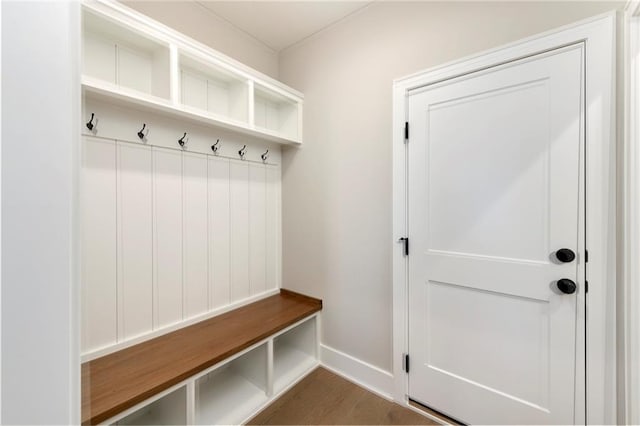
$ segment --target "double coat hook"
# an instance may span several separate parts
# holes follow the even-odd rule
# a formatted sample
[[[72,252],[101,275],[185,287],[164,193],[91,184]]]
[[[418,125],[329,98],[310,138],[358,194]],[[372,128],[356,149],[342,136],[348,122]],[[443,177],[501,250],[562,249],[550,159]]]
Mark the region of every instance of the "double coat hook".
[[[218,146],[220,142],[220,139],[217,139],[216,143],[211,146],[213,153],[217,155],[218,153],[219,146]]]
[[[246,153],[246,143],[238,152],[239,155],[242,160],[244,160],[244,157]]]
[[[267,148],[266,152],[264,152],[261,156],[262,161],[265,162],[267,161],[269,155],[267,154],[269,154],[269,150]]]
[[[144,131],[146,127],[146,123],[143,123],[143,127],[142,128],[137,134],[137,135],[140,140],[144,140],[146,135],[147,134],[148,134],[148,128],[146,134],[145,133]]]
[[[92,111],[91,116],[91,117],[89,121],[89,122],[86,123],[86,127],[91,131],[93,131],[94,127],[93,121],[94,119],[94,114]]]
[[[178,144],[182,147],[184,148],[185,142],[186,142],[185,139],[187,135],[187,132],[185,132],[183,136],[178,140]]]

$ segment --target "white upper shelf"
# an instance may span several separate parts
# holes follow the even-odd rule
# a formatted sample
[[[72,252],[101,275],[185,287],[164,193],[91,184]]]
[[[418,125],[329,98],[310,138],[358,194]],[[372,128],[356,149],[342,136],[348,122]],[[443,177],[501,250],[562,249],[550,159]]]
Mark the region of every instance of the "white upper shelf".
[[[285,144],[301,144],[303,94],[155,21],[114,1],[88,1],[83,4],[83,93],[87,96],[102,98],[108,101],[179,117],[210,126],[232,130],[267,140]]]

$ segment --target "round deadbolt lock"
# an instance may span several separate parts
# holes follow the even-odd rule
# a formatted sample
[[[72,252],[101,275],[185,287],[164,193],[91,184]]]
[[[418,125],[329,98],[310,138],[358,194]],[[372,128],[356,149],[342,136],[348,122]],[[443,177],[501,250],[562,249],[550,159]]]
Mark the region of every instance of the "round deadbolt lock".
[[[556,257],[560,262],[567,263],[574,261],[576,256],[574,252],[570,249],[566,248],[562,248],[558,250],[557,250],[555,256],[556,254]]]
[[[572,294],[576,292],[577,286],[575,282],[569,279],[564,278],[557,281],[557,287],[562,293],[567,294]]]

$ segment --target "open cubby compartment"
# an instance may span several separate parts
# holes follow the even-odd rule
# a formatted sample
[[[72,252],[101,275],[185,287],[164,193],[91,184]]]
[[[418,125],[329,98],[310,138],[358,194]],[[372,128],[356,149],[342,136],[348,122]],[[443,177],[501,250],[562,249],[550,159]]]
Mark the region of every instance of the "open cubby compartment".
[[[273,346],[274,353],[273,357],[274,367],[273,373],[274,377],[274,393],[279,393],[298,379],[318,365],[317,346],[317,317],[314,316],[275,338]]]
[[[184,107],[196,109],[224,119],[230,119],[247,124],[249,113],[249,80],[218,66],[195,59],[185,54],[180,54],[180,74],[181,102]]]
[[[168,100],[170,96],[170,60],[169,45],[162,44],[147,37],[129,28],[118,24],[102,16],[85,9],[83,13],[83,75],[90,78],[122,88]]]
[[[255,84],[254,89],[254,124],[256,128],[267,130],[293,140],[299,140],[299,124],[300,102],[276,92]]]
[[[182,386],[177,389],[149,404],[137,410],[116,422],[115,425],[123,426],[124,425],[183,425],[187,423],[187,400],[186,387]]]
[[[217,368],[196,380],[196,424],[208,425],[221,424],[239,424],[246,420],[267,401],[267,374],[268,369],[267,344],[265,343],[247,352],[241,356]]]

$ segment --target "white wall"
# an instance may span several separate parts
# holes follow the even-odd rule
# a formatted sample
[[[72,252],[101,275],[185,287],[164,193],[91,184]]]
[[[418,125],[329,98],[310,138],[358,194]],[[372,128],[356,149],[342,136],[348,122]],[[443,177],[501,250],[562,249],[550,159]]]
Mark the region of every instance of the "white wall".
[[[79,354],[76,311],[78,307],[75,266],[73,262],[76,235],[73,222],[75,210],[79,104],[78,69],[79,3],[71,1],[54,2],[2,2],[2,290],[1,294],[2,380],[2,424],[79,424]]]
[[[276,52],[264,44],[245,33],[196,2],[192,1],[150,1],[129,0],[120,2],[148,16],[233,58],[273,78],[278,78],[278,56]]]
[[[281,81],[305,93],[304,144],[301,149],[285,149],[283,161],[283,287],[324,299],[322,343],[387,371],[392,369],[392,323],[391,252],[392,232],[391,96],[393,79],[588,17],[622,6],[624,2],[376,2],[359,13],[281,53],[279,69]]]

